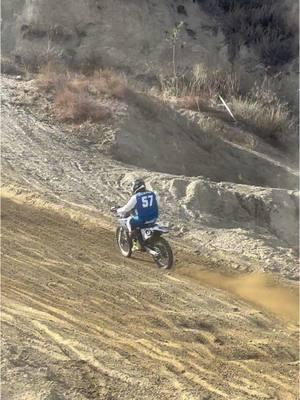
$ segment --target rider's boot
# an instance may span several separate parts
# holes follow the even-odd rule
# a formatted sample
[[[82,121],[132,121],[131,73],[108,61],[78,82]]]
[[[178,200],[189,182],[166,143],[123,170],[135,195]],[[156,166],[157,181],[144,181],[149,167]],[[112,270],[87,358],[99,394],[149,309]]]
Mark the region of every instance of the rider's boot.
[[[145,252],[146,250],[144,246],[142,235],[140,229],[135,229],[130,232],[129,233],[129,238],[132,240],[133,244],[133,250],[137,250],[140,251]]]
[[[140,251],[145,252],[146,250],[144,244],[144,243],[140,229],[137,229],[136,232],[137,241],[138,241],[140,247]]]
[[[132,250],[135,251],[141,250],[140,249],[140,247],[138,239],[137,240],[136,230],[132,230],[131,232],[128,232],[128,235],[133,244]]]

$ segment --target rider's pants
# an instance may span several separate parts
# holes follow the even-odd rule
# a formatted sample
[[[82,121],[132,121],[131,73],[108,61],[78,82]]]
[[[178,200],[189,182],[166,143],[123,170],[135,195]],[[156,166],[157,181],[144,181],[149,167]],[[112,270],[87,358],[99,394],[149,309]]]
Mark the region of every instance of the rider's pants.
[[[136,228],[141,228],[148,224],[151,224],[156,222],[156,218],[154,219],[145,221],[137,216],[132,216],[127,219],[127,224],[128,230],[130,233]]]

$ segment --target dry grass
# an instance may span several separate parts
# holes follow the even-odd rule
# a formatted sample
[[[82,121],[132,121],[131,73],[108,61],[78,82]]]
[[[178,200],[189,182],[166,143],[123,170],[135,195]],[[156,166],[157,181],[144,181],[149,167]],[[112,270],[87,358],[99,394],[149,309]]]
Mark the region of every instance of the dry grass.
[[[161,76],[159,78],[163,97],[167,99],[171,97],[188,98],[194,97],[205,100],[214,98],[218,94],[229,94],[231,95],[239,91],[239,81],[237,75],[221,69],[211,70],[203,64],[197,64],[190,73],[178,76],[177,78]]]
[[[290,136],[296,131],[296,120],[292,115],[287,104],[281,102],[277,96],[274,93],[266,91],[259,90],[255,93],[250,93],[248,97],[232,97],[230,102],[231,108],[238,120],[243,122],[255,133],[259,136],[265,139],[269,139],[284,144],[288,141]]]
[[[72,92],[69,88],[65,87],[57,93],[54,103],[54,108],[57,119],[64,122],[68,122],[81,123],[87,120],[94,122],[99,122],[107,119],[110,115],[110,111],[106,108],[90,97],[82,91],[76,92]]]
[[[126,80],[124,76],[117,75],[116,73],[111,70],[105,69],[107,70],[101,70],[95,71],[91,79],[91,83],[96,89],[100,94],[104,94],[119,99],[125,98],[127,88],[127,84]]]
[[[161,96],[164,101],[170,102],[183,109],[208,112],[216,118],[225,121],[227,115],[224,108],[220,109],[218,95],[220,94],[225,98],[237,120],[247,126],[252,132],[266,140],[271,140],[275,143],[283,144],[295,133],[296,121],[291,112],[287,103],[283,103],[275,93],[270,89],[271,83],[266,79],[261,85],[254,85],[252,90],[247,93],[243,93],[240,86],[240,78],[234,74],[219,70],[208,70],[204,65],[197,65],[189,75],[179,76],[177,79],[160,77],[161,87]]]
[[[75,90],[85,90],[95,94],[99,94],[120,99],[124,98],[126,94],[127,84],[125,77],[117,74],[113,71],[108,69],[95,71],[92,75],[86,75],[82,73],[74,72],[67,69],[64,65],[49,63],[40,67],[37,82],[40,88],[48,90],[56,89],[62,86],[67,86],[71,89]]]
[[[41,90],[46,91],[56,90],[64,86],[71,76],[70,72],[66,69],[64,65],[58,64],[54,64],[49,62],[49,63],[39,67],[38,75],[36,81],[37,85]]]
[[[37,80],[37,84],[41,91],[52,92],[54,96],[54,111],[58,120],[68,122],[80,123],[89,120],[97,122],[107,119],[110,115],[109,110],[100,103],[105,102],[105,98],[123,99],[126,95],[127,85],[126,79],[110,70],[99,70],[88,76],[81,73],[71,72],[61,65],[48,63],[40,68]]]

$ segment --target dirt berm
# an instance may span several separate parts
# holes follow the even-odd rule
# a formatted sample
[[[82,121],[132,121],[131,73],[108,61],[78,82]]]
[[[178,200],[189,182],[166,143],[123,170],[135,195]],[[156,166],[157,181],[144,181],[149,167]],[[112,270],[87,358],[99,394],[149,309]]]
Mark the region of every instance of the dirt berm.
[[[115,131],[113,147],[111,151],[114,157],[121,161],[154,171],[165,172],[173,174],[181,174],[187,176],[203,176],[216,181],[227,181],[252,185],[296,189],[298,185],[298,177],[297,173],[283,164],[265,155],[226,141],[216,135],[206,132],[197,125],[167,105],[148,96],[128,91],[126,99],[126,110],[119,114],[116,122],[111,129]]]

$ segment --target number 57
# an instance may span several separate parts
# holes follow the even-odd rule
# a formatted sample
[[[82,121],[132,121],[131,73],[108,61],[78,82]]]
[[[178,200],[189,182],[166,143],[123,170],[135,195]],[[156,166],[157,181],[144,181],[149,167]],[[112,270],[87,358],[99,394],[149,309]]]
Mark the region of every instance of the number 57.
[[[142,204],[143,208],[146,208],[150,206],[151,207],[153,203],[153,195],[146,195],[148,196],[143,196],[142,199]]]

